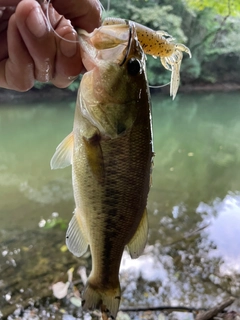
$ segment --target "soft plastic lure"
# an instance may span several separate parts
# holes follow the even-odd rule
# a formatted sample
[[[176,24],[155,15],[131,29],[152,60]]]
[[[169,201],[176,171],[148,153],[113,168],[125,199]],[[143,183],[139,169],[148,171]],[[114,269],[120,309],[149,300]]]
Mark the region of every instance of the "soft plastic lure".
[[[159,57],[162,64],[166,69],[171,71],[170,94],[174,99],[177,93],[180,81],[180,68],[184,52],[188,53],[191,58],[190,49],[183,44],[174,42],[174,38],[164,31],[155,31],[143,25],[130,21],[135,24],[135,26],[138,39],[143,49],[145,54],[151,55],[155,58]],[[101,27],[95,30],[91,35],[91,39],[95,46],[99,49],[111,48],[111,47],[125,42],[126,40],[124,36],[125,34],[123,31],[126,27],[129,28],[129,20],[117,18],[106,18],[103,22]]]

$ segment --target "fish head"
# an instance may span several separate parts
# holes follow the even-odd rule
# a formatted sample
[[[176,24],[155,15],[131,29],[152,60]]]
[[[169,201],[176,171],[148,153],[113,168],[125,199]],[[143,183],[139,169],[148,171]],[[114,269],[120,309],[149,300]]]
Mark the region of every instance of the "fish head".
[[[98,128],[101,134],[111,138],[114,138],[130,129],[136,119],[143,97],[148,95],[148,89],[145,72],[145,55],[137,37],[135,26],[133,22],[129,22],[128,26],[125,25],[120,27],[121,32],[114,33],[115,26],[102,26],[91,34],[82,34],[79,38],[83,63],[87,71],[84,75],[81,82],[78,96],[79,102],[79,107],[83,116],[95,126]],[[112,27],[110,40],[106,35],[105,30],[109,35],[109,27]],[[96,41],[96,32],[99,40],[102,33],[103,34],[101,46],[99,43],[100,40]]]

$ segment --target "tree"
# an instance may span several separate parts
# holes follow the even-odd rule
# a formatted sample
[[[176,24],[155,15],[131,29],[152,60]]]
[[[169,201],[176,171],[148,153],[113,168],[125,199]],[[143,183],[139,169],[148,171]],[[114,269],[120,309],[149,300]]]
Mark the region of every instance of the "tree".
[[[215,0],[185,0],[189,7],[191,7],[194,9],[199,10],[203,10],[207,8],[211,8],[213,10],[218,14],[224,16],[240,16],[240,4],[239,0],[221,0],[223,1]]]

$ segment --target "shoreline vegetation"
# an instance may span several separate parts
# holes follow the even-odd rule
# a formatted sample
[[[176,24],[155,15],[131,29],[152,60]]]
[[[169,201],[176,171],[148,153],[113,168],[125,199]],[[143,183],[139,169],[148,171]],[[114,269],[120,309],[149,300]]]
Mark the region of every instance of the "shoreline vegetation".
[[[33,88],[26,92],[19,92],[12,90],[4,89],[0,88],[0,108],[2,103],[7,103],[11,102],[18,103],[30,103],[38,101],[41,99],[50,101],[55,102],[66,100],[75,99],[77,95],[77,91],[78,90],[74,91],[68,88],[61,89],[56,87],[49,85],[42,88]],[[180,85],[178,93],[183,93],[212,92],[225,92],[240,91],[240,83],[227,83],[195,83],[184,85]],[[152,95],[157,92],[158,94],[160,91],[164,95],[169,95],[169,86],[150,89]]]

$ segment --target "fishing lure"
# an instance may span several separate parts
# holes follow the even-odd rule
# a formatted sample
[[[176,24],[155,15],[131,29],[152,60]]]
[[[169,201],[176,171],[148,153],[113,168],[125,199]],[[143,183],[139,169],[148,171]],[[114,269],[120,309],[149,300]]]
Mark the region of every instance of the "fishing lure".
[[[141,24],[131,21],[135,26],[138,39],[143,49],[144,53],[152,56],[155,58],[159,57],[162,64],[167,70],[171,71],[170,94],[174,99],[178,90],[180,82],[180,69],[183,56],[183,52],[188,53],[191,59],[191,52],[189,48],[180,43],[175,43],[173,37],[164,31],[155,31]],[[101,27],[95,30],[91,35],[91,40],[97,49],[107,49],[116,46],[116,42],[119,44],[126,42],[124,35],[127,34],[123,32],[124,28],[129,28],[130,21],[128,20],[117,18],[106,18],[103,22]]]

